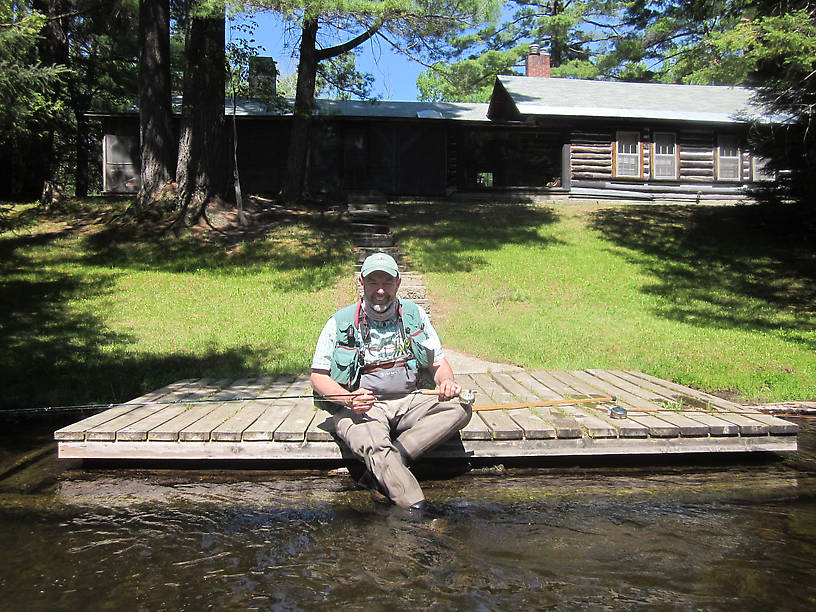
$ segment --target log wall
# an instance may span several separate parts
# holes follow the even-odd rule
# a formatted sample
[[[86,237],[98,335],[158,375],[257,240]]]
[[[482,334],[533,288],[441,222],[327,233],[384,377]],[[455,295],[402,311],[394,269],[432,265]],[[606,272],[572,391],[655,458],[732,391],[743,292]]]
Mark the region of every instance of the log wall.
[[[616,129],[602,129],[591,131],[574,131],[570,134],[569,147],[570,179],[574,186],[606,189],[625,188],[629,190],[653,193],[660,190],[662,185],[667,191],[711,192],[740,194],[747,184],[752,182],[752,154],[746,150],[740,152],[741,178],[737,181],[717,180],[717,157],[716,152],[718,132],[712,128],[672,129],[635,128],[622,128],[622,130],[640,133],[640,177],[617,177],[616,172]],[[652,176],[654,132],[674,134],[677,175],[674,179],[656,178]]]

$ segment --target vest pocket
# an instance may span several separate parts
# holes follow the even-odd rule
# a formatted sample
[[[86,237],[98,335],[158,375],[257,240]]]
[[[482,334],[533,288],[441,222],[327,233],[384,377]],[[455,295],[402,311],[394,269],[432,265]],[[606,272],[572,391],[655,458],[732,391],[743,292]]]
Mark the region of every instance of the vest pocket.
[[[360,367],[358,358],[359,354],[359,350],[355,347],[347,347],[339,345],[334,351],[331,363],[330,374],[331,378],[340,384],[346,386],[356,383],[358,376]]]
[[[426,342],[429,336],[421,329],[409,335],[411,351],[417,363],[418,368],[426,368],[431,366],[434,362],[434,350],[426,346]]]

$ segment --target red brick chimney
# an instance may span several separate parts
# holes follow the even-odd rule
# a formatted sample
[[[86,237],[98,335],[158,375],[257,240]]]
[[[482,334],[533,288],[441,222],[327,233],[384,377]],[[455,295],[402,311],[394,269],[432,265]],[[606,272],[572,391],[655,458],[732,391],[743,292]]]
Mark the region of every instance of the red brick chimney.
[[[527,57],[526,64],[526,76],[531,77],[537,77],[550,78],[550,57],[546,54],[540,54],[539,49],[539,45],[534,43],[530,45],[530,51]]]

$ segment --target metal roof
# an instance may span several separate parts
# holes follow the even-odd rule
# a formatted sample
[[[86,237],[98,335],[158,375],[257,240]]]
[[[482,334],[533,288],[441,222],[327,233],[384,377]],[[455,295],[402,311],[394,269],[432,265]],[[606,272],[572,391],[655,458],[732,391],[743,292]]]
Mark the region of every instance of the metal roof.
[[[489,105],[485,103],[417,102],[405,101],[380,101],[338,100],[316,99],[316,114],[321,116],[399,118],[415,118],[431,120],[442,119],[488,122],[487,112]],[[235,105],[235,115],[240,116],[282,116],[291,115],[294,104],[293,99],[283,99],[281,105],[276,107],[256,100],[238,99]],[[172,97],[172,107],[175,114],[181,114],[182,96],[177,94]],[[228,96],[225,100],[225,114],[229,116],[233,113],[232,99]],[[138,103],[133,103],[124,110],[124,114],[134,114],[139,112]],[[89,116],[107,116],[113,113],[89,113]]]
[[[764,115],[760,107],[752,103],[753,90],[741,87],[583,80],[578,79],[513,76],[500,76],[496,79],[507,92],[521,115],[534,115],[678,120],[727,123],[742,122]]]
[[[487,122],[488,104],[436,102],[334,100],[318,99],[316,103],[316,114],[322,116],[395,118],[450,119]],[[273,115],[290,115],[294,100],[286,100],[290,107],[284,110],[268,107],[262,102],[243,100],[238,100],[236,106],[236,115],[250,116]],[[232,115],[232,100],[226,99],[225,104],[225,114]]]

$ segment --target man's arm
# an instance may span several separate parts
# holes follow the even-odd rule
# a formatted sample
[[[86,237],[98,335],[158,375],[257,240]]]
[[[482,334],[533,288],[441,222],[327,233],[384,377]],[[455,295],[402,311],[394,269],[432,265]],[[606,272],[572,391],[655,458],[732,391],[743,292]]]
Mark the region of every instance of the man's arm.
[[[327,396],[329,401],[340,404],[351,409],[356,412],[360,413],[367,412],[372,406],[376,398],[370,390],[362,388],[358,389],[354,392],[350,392],[330,377],[327,371],[313,369],[310,378],[312,387],[315,392],[321,395]]]
[[[440,401],[446,401],[458,396],[461,392],[462,388],[459,384],[455,382],[452,369],[447,359],[443,358],[435,363],[428,369],[432,376],[434,381],[439,389],[439,397]]]

